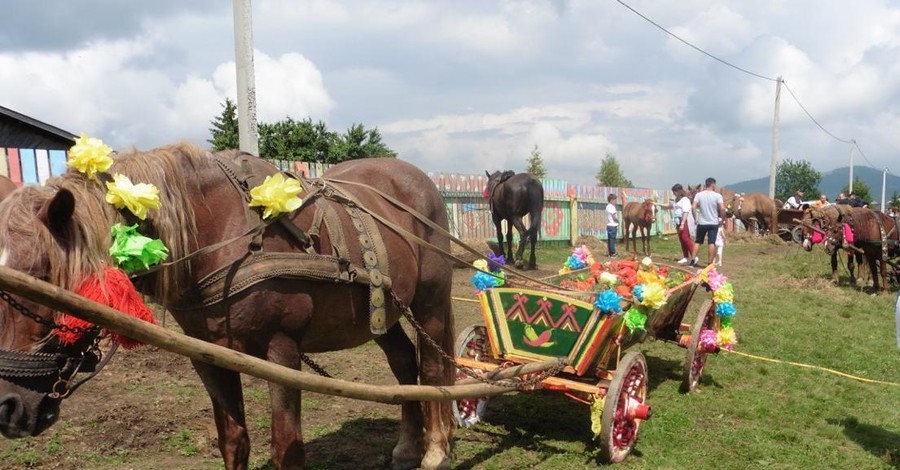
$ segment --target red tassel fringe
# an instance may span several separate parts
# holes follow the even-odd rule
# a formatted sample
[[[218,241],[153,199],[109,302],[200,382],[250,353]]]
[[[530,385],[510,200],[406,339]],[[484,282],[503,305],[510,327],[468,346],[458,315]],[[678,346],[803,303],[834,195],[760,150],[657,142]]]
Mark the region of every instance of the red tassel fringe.
[[[93,274],[88,278],[76,289],[76,293],[84,297],[115,309],[121,312],[152,324],[156,324],[155,318],[130,280],[122,270],[108,267],[105,270],[105,286],[101,285],[98,274]],[[58,320],[58,324],[74,327],[88,328],[93,325],[86,321],[68,314],[63,314]],[[128,350],[142,345],[142,343],[117,333],[112,333],[112,339]],[[55,329],[54,333],[58,335],[62,344],[72,344],[80,338],[80,334]]]

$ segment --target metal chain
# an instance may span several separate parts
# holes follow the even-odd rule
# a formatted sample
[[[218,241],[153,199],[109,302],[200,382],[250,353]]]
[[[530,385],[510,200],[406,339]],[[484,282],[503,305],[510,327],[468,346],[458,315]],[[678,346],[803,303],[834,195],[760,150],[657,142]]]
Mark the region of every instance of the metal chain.
[[[469,367],[459,364],[455,358],[446,353],[443,349],[424,329],[413,316],[409,307],[399,299],[393,291],[391,291],[392,299],[403,315],[424,340],[444,358],[454,365],[458,369],[470,377],[486,384],[516,389],[522,391],[532,390],[535,386],[548,378],[556,375],[560,373],[566,365],[563,361],[558,365],[550,368],[535,375],[528,379],[504,380],[494,380],[486,378],[480,373]]]
[[[24,316],[34,321],[39,324],[47,326],[53,329],[57,329],[66,333],[72,333],[78,335],[82,335],[89,332],[99,331],[100,327],[94,326],[89,327],[71,326],[57,323],[51,320],[46,319],[31,311],[12,297],[7,291],[0,290],[0,298],[9,304],[13,308],[18,311]]]
[[[300,359],[312,369],[321,376],[329,378],[333,378],[325,369],[318,364],[311,358],[301,351],[299,354]]]

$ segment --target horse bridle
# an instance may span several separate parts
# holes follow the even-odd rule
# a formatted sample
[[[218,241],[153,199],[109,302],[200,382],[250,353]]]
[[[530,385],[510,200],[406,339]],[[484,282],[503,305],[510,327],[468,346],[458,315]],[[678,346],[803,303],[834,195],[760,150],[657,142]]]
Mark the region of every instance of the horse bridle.
[[[98,345],[104,336],[98,326],[84,327],[63,325],[42,317],[27,308],[5,291],[0,291],[0,298],[25,317],[49,328],[48,334],[37,343],[33,351],[15,351],[0,349],[0,379],[37,379],[55,377],[54,383],[49,391],[45,393],[50,399],[61,400],[70,396],[74,391],[101,371],[112,357],[118,346],[114,342],[105,356]],[[57,348],[59,338],[53,334],[54,330],[76,334],[81,338],[70,345]],[[90,373],[85,378],[72,382],[78,373]],[[54,348],[54,352],[43,351]]]

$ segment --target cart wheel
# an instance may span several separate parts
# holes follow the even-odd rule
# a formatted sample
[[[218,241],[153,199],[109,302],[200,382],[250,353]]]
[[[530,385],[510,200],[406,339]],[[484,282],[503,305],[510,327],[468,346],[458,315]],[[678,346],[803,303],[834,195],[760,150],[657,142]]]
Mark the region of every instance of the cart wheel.
[[[490,347],[485,327],[481,325],[472,325],[467,327],[458,335],[456,345],[457,356],[477,360],[481,360],[486,357],[490,357]],[[489,396],[475,399],[464,399],[454,401],[452,407],[454,415],[460,427],[469,427],[480,421],[486,410],[489,400]],[[457,370],[457,379],[465,379],[470,377],[465,372]]]
[[[691,337],[687,347],[687,351],[686,360],[684,366],[684,377],[682,389],[687,392],[694,392],[701,378],[706,360],[706,356],[709,351],[704,351],[700,346],[700,338],[702,330],[707,329],[712,329],[715,317],[715,306],[712,300],[708,299],[703,302],[690,332]]]
[[[801,226],[797,226],[791,229],[791,235],[793,242],[797,243],[799,244],[803,242],[803,233],[802,228]]]
[[[604,402],[601,420],[601,430],[599,438],[601,459],[607,463],[614,463],[623,461],[633,448],[640,425],[650,417],[650,407],[645,404],[647,389],[647,365],[644,356],[638,352],[628,352],[619,362],[614,377],[609,386]]]

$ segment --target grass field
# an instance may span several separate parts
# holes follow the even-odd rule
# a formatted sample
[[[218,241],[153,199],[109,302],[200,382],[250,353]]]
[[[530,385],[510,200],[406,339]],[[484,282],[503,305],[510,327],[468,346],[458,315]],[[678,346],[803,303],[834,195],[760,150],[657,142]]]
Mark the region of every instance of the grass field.
[[[699,393],[687,395],[679,391],[685,350],[653,340],[635,347],[647,356],[650,373],[649,400],[655,415],[642,427],[634,453],[616,468],[867,468],[897,468],[900,464],[900,351],[897,347],[893,311],[895,295],[874,296],[848,287],[834,287],[826,278],[830,273],[827,259],[820,250],[808,254],[796,246],[757,239],[728,245],[723,271],[734,283],[736,292],[738,352],[837,370],[851,375],[890,382],[894,385],[865,383],[820,370],[770,362],[726,352],[709,358]],[[506,395],[491,402],[485,422],[458,432],[456,468],[510,469],[515,468],[596,468],[597,450],[588,439],[590,425],[586,407],[551,393]],[[670,262],[677,257],[675,240],[654,240],[655,260]],[[538,255],[541,262],[562,264],[569,250],[545,249]]]

